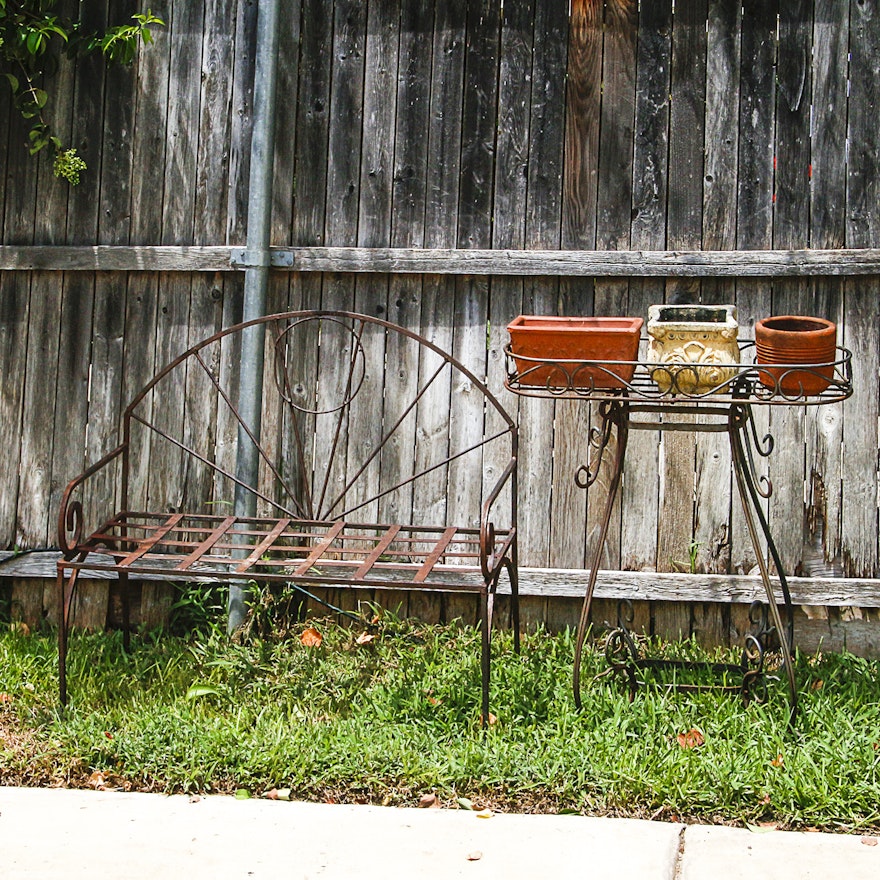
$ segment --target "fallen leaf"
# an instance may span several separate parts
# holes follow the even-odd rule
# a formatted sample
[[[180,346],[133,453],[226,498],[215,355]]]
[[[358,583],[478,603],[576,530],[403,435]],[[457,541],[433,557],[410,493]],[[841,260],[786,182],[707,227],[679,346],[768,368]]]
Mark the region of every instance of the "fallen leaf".
[[[356,644],[361,645],[365,645],[369,644],[375,640],[375,634],[372,634],[365,631],[358,636],[356,640]]]
[[[108,731],[104,732],[105,737],[109,740],[113,740],[113,734]]]
[[[782,754],[779,754],[771,761],[771,765],[775,767],[784,767],[784,759]]]
[[[302,644],[306,647],[319,647],[323,640],[322,636],[317,629],[313,627],[308,627],[302,634],[300,638]]]
[[[864,845],[873,847],[878,845],[878,840],[874,837],[863,836],[860,842]]]
[[[478,811],[475,815],[479,818],[487,819],[493,817],[493,811],[490,809],[485,809]]]
[[[234,794],[235,799],[241,800],[250,799],[251,795],[248,789],[241,788],[236,790]]]
[[[497,722],[497,717],[493,713],[489,712],[487,726],[494,726]],[[481,725],[483,724],[483,716],[482,713],[480,717]]]
[[[691,730],[677,735],[677,740],[680,746],[685,749],[692,749],[702,746],[705,742],[703,734],[697,728],[692,728]]]
[[[98,790],[104,790],[106,782],[104,774],[99,771],[95,771],[90,774],[88,781],[89,785]]]
[[[189,799],[189,803],[196,803],[200,802],[201,798],[199,795],[191,795]]]
[[[463,797],[456,798],[458,804],[461,809],[469,810],[473,810],[473,804],[471,800]]]
[[[427,700],[431,705],[436,706],[442,704],[442,699],[438,698],[428,695]]]
[[[30,636],[30,628],[25,622],[21,621],[15,621],[10,624],[10,631],[18,633],[24,636]]]
[[[765,805],[769,805],[771,802],[771,798],[769,794],[767,793],[766,792],[760,800],[760,804],[761,803]]]
[[[289,788],[281,789],[273,788],[265,793],[264,797],[268,799],[288,801],[290,800],[291,791]]]
[[[432,808],[437,806],[437,799],[436,795],[432,793],[421,795],[418,805],[419,808]]]
[[[811,686],[811,688],[814,692],[820,689],[824,686],[824,681],[820,679],[814,681]]]
[[[779,829],[775,823],[762,823],[754,824],[746,822],[746,828],[754,833],[761,833],[759,834],[768,833]]]
[[[0,703],[12,703],[12,697],[7,693],[0,693]]]
[[[473,851],[466,856],[469,861],[476,861],[482,858],[482,851]]]

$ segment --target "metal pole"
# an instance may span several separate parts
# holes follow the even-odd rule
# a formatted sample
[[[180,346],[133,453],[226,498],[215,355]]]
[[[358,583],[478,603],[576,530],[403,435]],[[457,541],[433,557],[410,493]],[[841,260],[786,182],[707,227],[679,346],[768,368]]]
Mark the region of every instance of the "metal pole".
[[[243,321],[259,318],[265,314],[270,260],[269,250],[270,244],[275,125],[274,109],[276,88],[279,0],[259,0],[256,43],[257,51],[254,80],[254,110],[249,183]],[[242,336],[239,403],[240,417],[250,428],[256,438],[260,438],[265,325],[261,324],[244,330]],[[258,450],[243,428],[239,426],[236,466],[236,478],[247,486],[255,486],[258,478],[259,462]],[[229,589],[227,629],[231,634],[245,622],[248,588],[232,582]],[[235,485],[234,512],[237,517],[250,517],[256,514],[256,495],[239,485]]]

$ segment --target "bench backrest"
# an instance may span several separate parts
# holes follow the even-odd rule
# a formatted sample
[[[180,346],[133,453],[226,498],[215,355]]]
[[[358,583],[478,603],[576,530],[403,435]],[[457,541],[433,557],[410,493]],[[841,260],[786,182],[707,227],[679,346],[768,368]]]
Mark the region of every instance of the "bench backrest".
[[[512,524],[515,513],[516,425],[477,374],[418,333],[373,317],[337,311],[303,311],[275,315],[229,328],[195,345],[158,373],[125,410],[123,428],[127,450],[123,462],[121,504],[127,509],[230,513],[236,484],[236,437],[258,446],[259,478],[245,488],[257,494],[259,515],[388,523],[478,525],[482,503],[508,468],[515,470],[495,505],[498,528]],[[259,324],[266,328],[260,443],[253,425],[243,426],[238,400],[242,330]]]

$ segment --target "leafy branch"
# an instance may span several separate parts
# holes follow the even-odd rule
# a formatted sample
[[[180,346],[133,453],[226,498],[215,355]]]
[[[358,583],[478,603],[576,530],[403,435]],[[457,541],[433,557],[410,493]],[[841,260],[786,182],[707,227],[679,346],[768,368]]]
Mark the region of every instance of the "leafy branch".
[[[53,172],[75,185],[86,165],[75,149],[67,148],[52,129],[46,113],[49,96],[46,83],[57,71],[62,56],[74,59],[100,53],[110,63],[130,64],[139,45],[152,43],[151,27],[163,26],[164,22],[149,11],[132,16],[130,23],[109,28],[102,32],[85,32],[81,22],[54,14],[59,0],[0,0],[0,73],[9,83],[15,108],[22,118],[30,122],[28,150],[32,156],[49,147],[54,154]]]

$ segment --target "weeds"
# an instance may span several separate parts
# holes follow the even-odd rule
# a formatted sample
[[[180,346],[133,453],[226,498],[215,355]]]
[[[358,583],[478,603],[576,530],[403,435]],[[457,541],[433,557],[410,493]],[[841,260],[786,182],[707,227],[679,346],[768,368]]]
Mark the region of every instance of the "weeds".
[[[186,637],[161,634],[135,638],[131,654],[123,654],[119,634],[73,635],[70,657],[71,705],[62,715],[56,705],[56,653],[51,637],[0,630],[0,783],[86,785],[169,791],[248,791],[255,796],[279,787],[302,799],[414,804],[429,790],[451,806],[461,797],[499,809],[707,819],[731,822],[775,821],[786,827],[860,828],[880,826],[880,716],[875,687],[880,664],[847,655],[797,657],[801,713],[795,731],[787,730],[783,687],[772,689],[769,704],[744,707],[739,699],[714,693],[668,694],[662,687],[640,692],[632,704],[610,677],[596,678],[605,665],[599,652],[587,652],[584,674],[585,708],[577,713],[570,692],[572,635],[536,633],[524,637],[522,654],[514,654],[510,634],[500,633],[493,648],[491,704],[497,720],[484,735],[479,728],[479,632],[468,627],[415,625],[387,616],[370,630],[311,620],[323,638],[310,648],[299,639],[306,625],[290,621],[287,639],[258,637],[233,645],[216,625]],[[738,660],[738,652],[713,652],[711,659]],[[689,656],[698,656],[698,646],[673,646]]]

